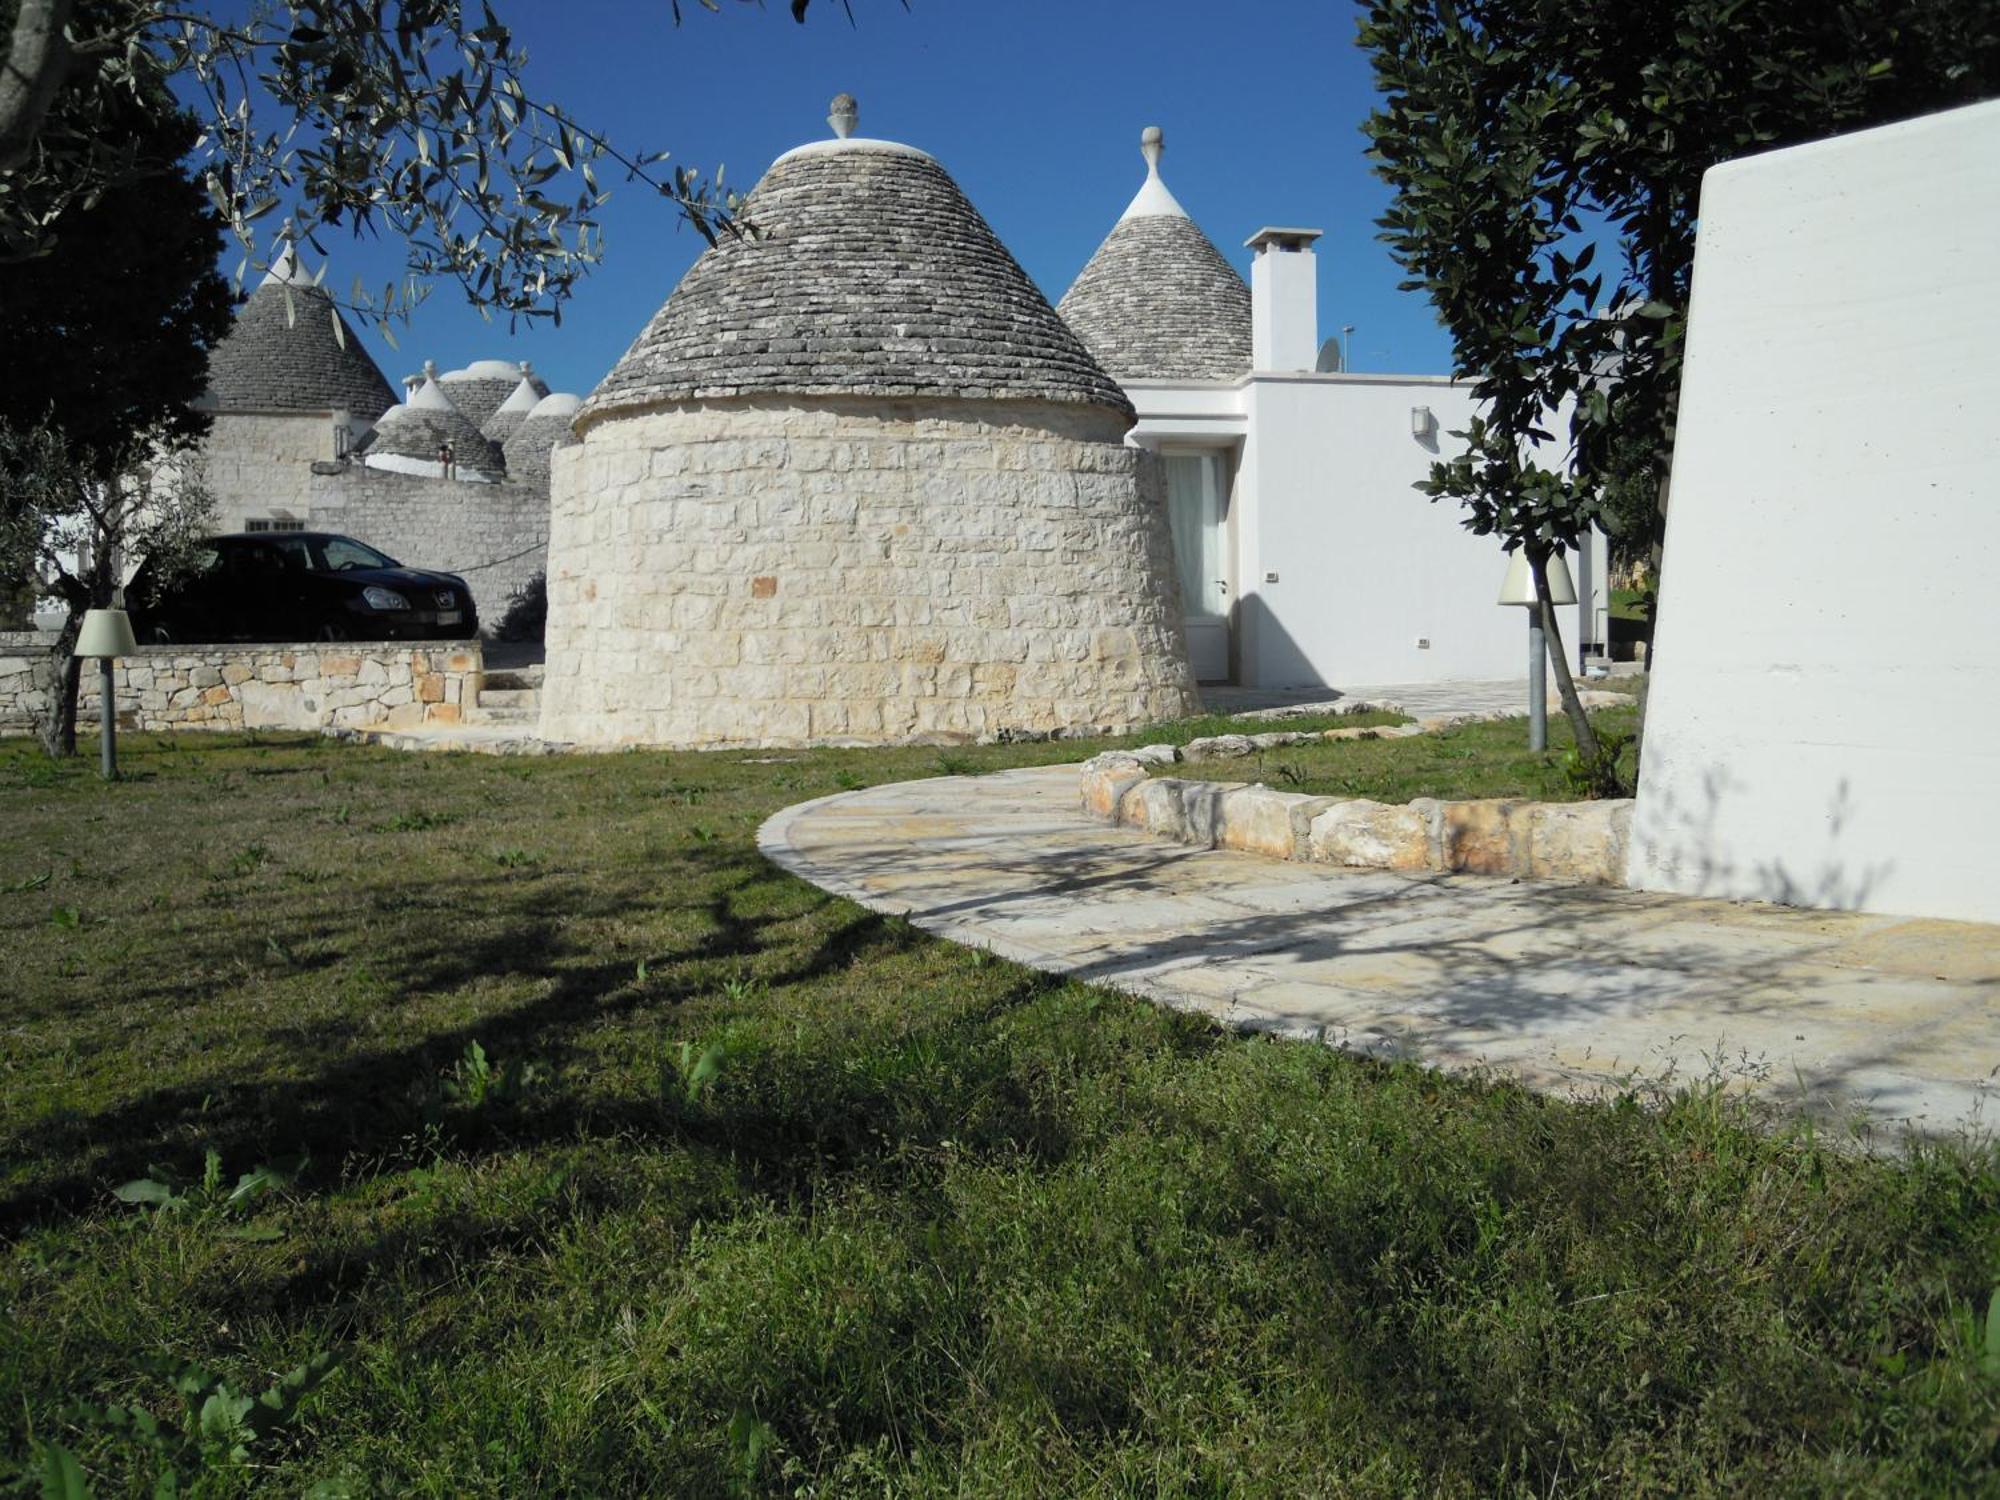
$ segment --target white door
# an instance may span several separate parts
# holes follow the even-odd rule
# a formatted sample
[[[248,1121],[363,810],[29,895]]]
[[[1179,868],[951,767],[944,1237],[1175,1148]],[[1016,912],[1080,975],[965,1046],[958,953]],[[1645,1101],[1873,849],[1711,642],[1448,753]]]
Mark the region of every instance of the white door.
[[[1193,673],[1199,682],[1221,682],[1229,679],[1229,612],[1232,597],[1226,527],[1227,499],[1222,454],[1206,453],[1165,453],[1168,505],[1185,616],[1185,628]]]

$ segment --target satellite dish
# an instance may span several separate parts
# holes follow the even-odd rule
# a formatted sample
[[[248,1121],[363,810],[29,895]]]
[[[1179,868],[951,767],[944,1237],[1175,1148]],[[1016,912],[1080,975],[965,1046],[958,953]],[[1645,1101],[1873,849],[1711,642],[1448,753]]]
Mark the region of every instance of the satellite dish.
[[[1343,363],[1339,336],[1334,336],[1326,339],[1320,348],[1315,367],[1316,373],[1338,373],[1342,371]]]

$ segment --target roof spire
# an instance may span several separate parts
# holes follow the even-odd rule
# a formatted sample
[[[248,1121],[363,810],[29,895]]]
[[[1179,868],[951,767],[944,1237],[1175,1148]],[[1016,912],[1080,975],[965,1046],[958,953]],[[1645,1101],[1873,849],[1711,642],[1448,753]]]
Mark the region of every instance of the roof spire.
[[[858,105],[853,95],[842,91],[831,100],[828,122],[837,138],[844,140],[850,138],[858,124]]]
[[[1148,167],[1147,177],[1140,190],[1121,216],[1121,220],[1144,216],[1158,216],[1187,217],[1185,211],[1166,187],[1160,175],[1159,166],[1164,147],[1163,133],[1160,127],[1154,125],[1143,128],[1139,147]]]

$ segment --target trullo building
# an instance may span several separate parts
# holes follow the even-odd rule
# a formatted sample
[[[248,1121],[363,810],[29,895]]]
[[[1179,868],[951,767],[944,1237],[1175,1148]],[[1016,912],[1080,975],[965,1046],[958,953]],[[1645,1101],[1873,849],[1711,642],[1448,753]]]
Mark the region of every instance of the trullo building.
[[[579,443],[554,453],[543,736],[586,744],[757,745],[971,738],[1137,725],[1193,710],[1169,533],[1154,460],[1123,443],[1134,409],[936,161],[908,145],[853,137],[853,101],[842,95],[831,116],[837,138],[793,149],[772,166],[742,207],[750,232],[707,251],[576,416]]]

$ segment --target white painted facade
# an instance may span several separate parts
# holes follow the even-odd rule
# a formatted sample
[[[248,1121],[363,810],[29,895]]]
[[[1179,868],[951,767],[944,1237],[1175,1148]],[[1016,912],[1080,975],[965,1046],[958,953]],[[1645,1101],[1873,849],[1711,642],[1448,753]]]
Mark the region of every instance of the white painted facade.
[[[2000,923],[2000,611],[1993,589],[2000,553],[2000,103],[1989,103],[1722,165],[1704,179],[1654,678],[1628,881],[1647,888]]]
[[[1312,230],[1264,230],[1252,238],[1253,370],[1235,381],[1123,382],[1140,418],[1127,441],[1172,459],[1210,452],[1219,458],[1228,494],[1218,548],[1229,607],[1219,641],[1216,621],[1190,608],[1187,629],[1198,678],[1268,689],[1524,677],[1528,651],[1521,611],[1495,605],[1508,560],[1496,539],[1472,535],[1452,502],[1429,503],[1414,487],[1447,452],[1475,409],[1471,390],[1447,377],[1318,373],[1311,369],[1319,346]],[[1594,535],[1585,555],[1571,559],[1580,603],[1560,612],[1570,656],[1603,640],[1606,595],[1603,537]]]

